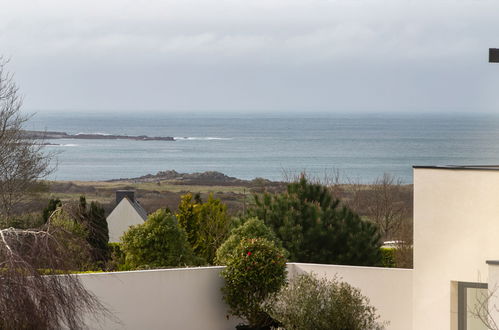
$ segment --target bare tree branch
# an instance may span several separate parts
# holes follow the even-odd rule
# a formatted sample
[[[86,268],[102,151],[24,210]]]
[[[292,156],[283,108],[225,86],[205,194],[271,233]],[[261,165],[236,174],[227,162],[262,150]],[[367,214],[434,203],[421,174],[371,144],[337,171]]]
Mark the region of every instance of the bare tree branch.
[[[85,317],[92,314],[97,320],[101,317],[111,316],[109,312],[98,300],[93,294],[86,290],[76,275],[71,273],[77,268],[77,256],[72,255],[72,250],[66,248],[67,240],[78,241],[71,234],[59,226],[51,226],[50,221],[45,227],[39,230],[23,230],[12,228],[0,229],[0,329],[81,329],[85,328]],[[79,242],[81,249],[86,249],[84,240]]]
[[[471,315],[481,321],[486,328],[492,330],[499,330],[499,325],[493,317],[499,310],[495,303],[492,307],[490,302],[497,300],[497,292],[498,288],[497,283],[494,288],[488,289],[486,293],[481,292],[477,294],[474,300],[475,304],[471,306],[466,306]]]
[[[26,139],[22,129],[31,116],[21,115],[22,98],[19,94],[19,89],[13,79],[13,75],[6,70],[6,64],[9,62],[0,56],[0,219],[5,219],[11,216],[15,207],[21,205],[29,199],[30,194],[38,181],[44,178],[54,170],[50,163],[54,155],[43,151],[43,144],[36,140]]]

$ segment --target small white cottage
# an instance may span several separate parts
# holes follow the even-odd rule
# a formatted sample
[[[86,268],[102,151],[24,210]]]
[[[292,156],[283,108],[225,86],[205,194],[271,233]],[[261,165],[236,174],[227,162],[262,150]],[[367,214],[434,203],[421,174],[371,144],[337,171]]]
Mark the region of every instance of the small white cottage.
[[[116,193],[116,206],[107,218],[107,220],[109,231],[109,242],[119,242],[122,235],[133,225],[142,224],[147,218],[147,213],[135,198],[135,192],[131,190],[118,190]]]

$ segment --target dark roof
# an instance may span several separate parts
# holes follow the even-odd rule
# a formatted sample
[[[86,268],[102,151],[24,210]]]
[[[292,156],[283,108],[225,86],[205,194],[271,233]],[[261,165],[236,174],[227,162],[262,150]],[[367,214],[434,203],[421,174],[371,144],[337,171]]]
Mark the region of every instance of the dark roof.
[[[140,204],[137,200],[133,201],[132,201],[127,197],[125,197],[131,204],[137,212],[142,218],[145,221],[147,218],[147,213]]]
[[[457,170],[487,170],[498,171],[499,169],[499,165],[439,165],[437,166],[413,166],[414,169],[438,169]]]

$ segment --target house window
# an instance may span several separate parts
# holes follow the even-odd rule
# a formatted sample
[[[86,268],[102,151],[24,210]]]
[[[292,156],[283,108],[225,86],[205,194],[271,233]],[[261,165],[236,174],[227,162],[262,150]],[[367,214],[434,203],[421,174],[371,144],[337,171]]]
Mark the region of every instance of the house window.
[[[487,283],[458,282],[458,330],[484,330],[488,329],[480,317],[485,318],[487,314],[487,300],[488,294]]]

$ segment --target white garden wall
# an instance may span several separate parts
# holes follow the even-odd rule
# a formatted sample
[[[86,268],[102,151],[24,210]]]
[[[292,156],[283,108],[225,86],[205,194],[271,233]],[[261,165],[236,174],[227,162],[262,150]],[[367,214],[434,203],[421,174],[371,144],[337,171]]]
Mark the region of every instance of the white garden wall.
[[[370,300],[371,304],[375,306],[380,316],[381,321],[389,321],[387,329],[397,330],[402,329],[406,330],[412,328],[412,305],[413,301],[412,286],[412,277],[413,273],[411,269],[346,266],[317,264],[289,263],[288,267],[291,277],[299,274],[312,272],[321,277],[334,278],[335,274],[343,281],[347,282],[351,285],[360,289],[363,295],[367,296]]]
[[[90,324],[90,329],[144,329],[153,330],[157,329],[188,330],[215,330],[234,329],[238,322],[234,318],[226,319],[227,310],[223,302],[220,289],[224,283],[218,274],[223,267],[202,267],[198,268],[170,269],[139,271],[87,274],[80,275],[84,285],[98,296],[98,297],[122,323],[118,324],[108,321],[100,325]]]
[[[89,274],[80,275],[84,285],[98,296],[120,320],[121,324],[108,321],[99,325],[90,322],[90,329],[130,329],[215,330],[234,329],[239,322],[232,317],[227,319],[227,309],[223,302],[220,289],[224,283],[219,274],[222,267],[202,267],[198,268],[168,269],[141,271]],[[412,271],[399,269],[290,263],[288,269],[290,276],[312,271],[318,275],[330,278],[337,274],[345,281],[361,289],[362,293],[370,298],[371,302],[378,310],[383,320],[390,320],[389,329],[410,329],[412,321]]]

